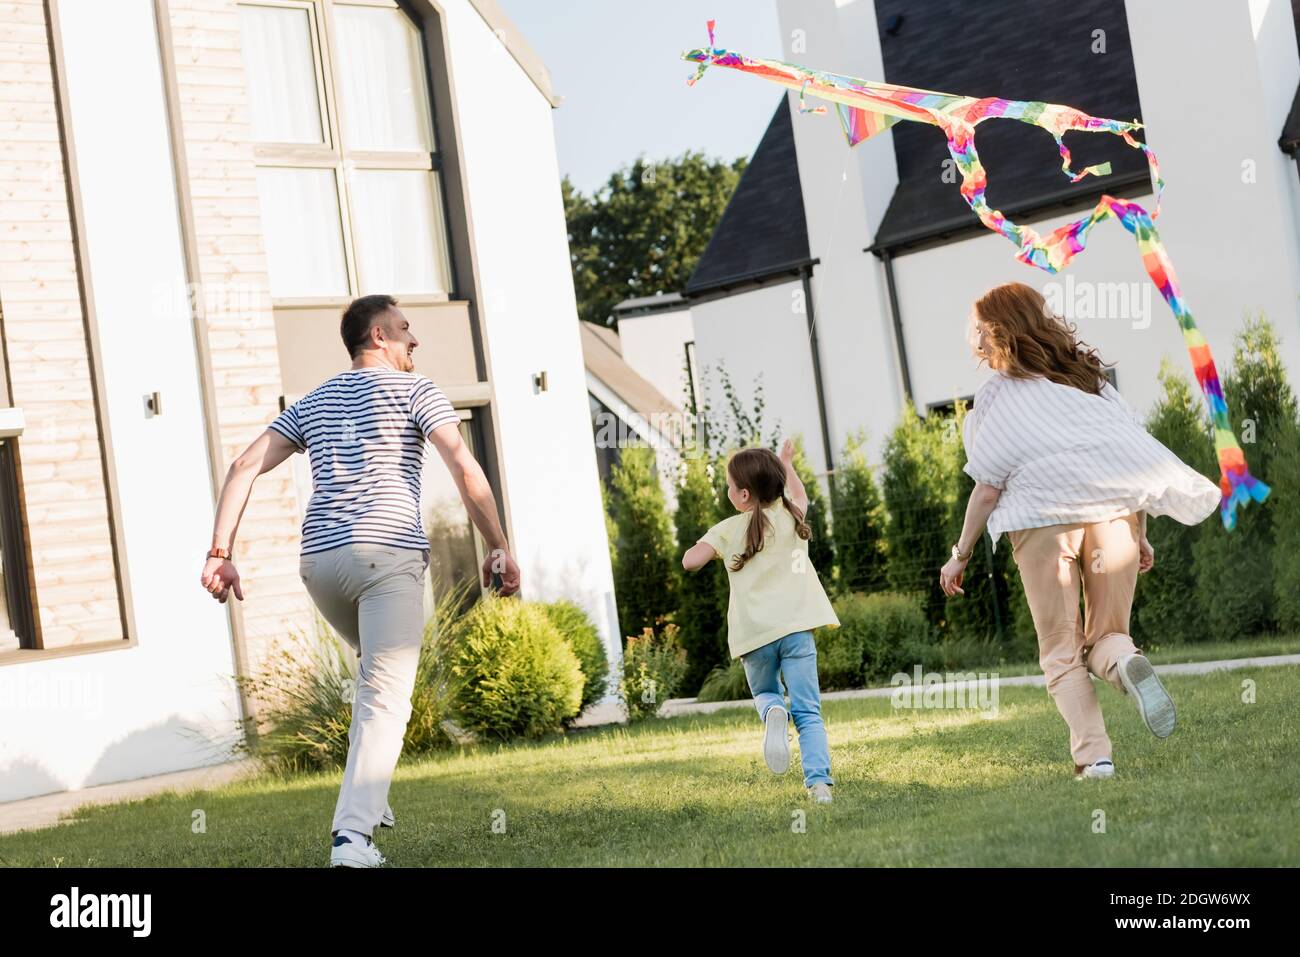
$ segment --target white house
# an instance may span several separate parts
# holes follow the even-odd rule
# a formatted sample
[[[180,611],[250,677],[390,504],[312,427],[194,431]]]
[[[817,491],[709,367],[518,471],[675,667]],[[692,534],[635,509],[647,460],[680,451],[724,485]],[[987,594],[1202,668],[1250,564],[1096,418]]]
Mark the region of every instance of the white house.
[[[1155,401],[1162,357],[1191,374],[1180,330],[1143,270],[1134,239],[1113,220],[1097,226],[1086,250],[1058,277],[1016,262],[1012,244],[982,227],[959,194],[942,134],[930,127],[904,121],[850,150],[835,116],[798,113],[798,96],[773,93],[778,109],[687,287],[699,365],[724,364],[738,387],[763,376],[769,419],[805,436],[811,460],[831,469],[847,434],[866,428],[874,458],[909,396],[922,412],[973,394],[986,374],[971,361],[964,326],[971,303],[990,285],[1019,280],[1042,290],[1116,369],[1117,384],[1136,409]],[[1284,0],[1087,0],[1069,5],[1013,0],[989,6],[910,0],[777,0],[783,51],[738,51],[865,78],[952,93],[1065,103],[1097,116],[1142,120],[1167,184],[1159,226],[1193,313],[1222,371],[1245,312],[1266,314],[1281,332],[1286,364],[1300,387],[1300,184],[1295,157],[1300,138],[1300,69],[1293,7]],[[1077,166],[1111,160],[1113,174],[1069,184],[1051,137],[1027,124],[1007,121],[982,124],[978,135],[991,204],[1043,233],[1091,208],[1102,191],[1154,201],[1143,155],[1110,135],[1070,134]],[[693,91],[725,106],[729,84],[762,82],[714,68]],[[726,23],[718,23],[717,43],[726,48]]]
[[[221,759],[248,707],[231,678],[252,673],[281,640],[313,628],[312,608],[297,575],[302,470],[282,469],[259,482],[234,549],[248,589],[245,603],[216,604],[198,585],[217,489],[231,459],[290,401],[349,363],[337,331],[340,309],[356,294],[396,294],[422,343],[415,361],[451,398],[498,494],[527,599],[571,598],[589,610],[616,662],[619,641],[551,119],[556,103],[545,68],[491,0],[12,0],[0,20],[0,564],[0,801],[193,767]],[[424,511],[439,585],[473,570],[480,550],[465,513],[431,455]]]

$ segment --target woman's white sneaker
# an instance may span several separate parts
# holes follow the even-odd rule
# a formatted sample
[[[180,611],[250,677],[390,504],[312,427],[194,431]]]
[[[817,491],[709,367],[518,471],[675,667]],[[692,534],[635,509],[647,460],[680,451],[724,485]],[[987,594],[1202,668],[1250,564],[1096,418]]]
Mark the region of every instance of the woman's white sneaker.
[[[1145,657],[1139,654],[1129,654],[1120,659],[1117,665],[1119,677],[1125,689],[1135,702],[1141,717],[1148,728],[1157,738],[1166,738],[1173,732],[1176,721],[1175,707],[1172,699],[1160,681],[1153,667]]]
[[[830,785],[824,782],[818,782],[807,789],[810,799],[819,804],[828,804],[833,803],[832,789]]]
[[[1114,776],[1114,767],[1113,762],[1109,759],[1102,759],[1092,764],[1085,766],[1078,770],[1078,779],[1106,779]]]
[[[782,705],[773,705],[768,710],[765,716],[764,758],[769,769],[776,774],[783,774],[788,770],[790,763],[790,754],[788,730],[788,713]]]
[[[386,806],[378,825],[383,828],[395,828],[395,816],[390,806]]]

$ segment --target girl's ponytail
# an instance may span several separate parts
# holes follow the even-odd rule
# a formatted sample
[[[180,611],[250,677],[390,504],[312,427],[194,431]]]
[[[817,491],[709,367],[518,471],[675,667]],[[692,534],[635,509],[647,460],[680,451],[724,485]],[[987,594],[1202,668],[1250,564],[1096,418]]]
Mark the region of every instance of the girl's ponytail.
[[[733,482],[737,488],[748,491],[753,504],[745,536],[745,548],[742,554],[732,556],[729,567],[732,572],[739,572],[764,546],[764,542],[771,523],[763,511],[764,502],[769,505],[779,499],[794,520],[796,533],[801,540],[808,540],[812,532],[804,517],[784,493],[785,481],[785,469],[780,459],[770,449],[750,448],[736,453],[729,461],[727,467]]]

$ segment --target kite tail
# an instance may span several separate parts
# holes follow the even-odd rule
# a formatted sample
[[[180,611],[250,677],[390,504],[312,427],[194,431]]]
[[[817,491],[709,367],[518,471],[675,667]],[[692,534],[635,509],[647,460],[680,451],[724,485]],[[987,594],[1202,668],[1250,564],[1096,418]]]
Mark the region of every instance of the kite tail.
[[[1232,429],[1229,413],[1210,348],[1183,300],[1172,265],[1150,215],[1140,204],[1108,197],[1103,197],[1122,224],[1136,237],[1144,268],[1174,314],[1182,330],[1195,375],[1205,397],[1213,425],[1216,453],[1221,473],[1219,485],[1221,494],[1220,515],[1225,528],[1230,531],[1236,527],[1236,509],[1252,501],[1263,502],[1271,492],[1268,485],[1250,474],[1241,448]]]

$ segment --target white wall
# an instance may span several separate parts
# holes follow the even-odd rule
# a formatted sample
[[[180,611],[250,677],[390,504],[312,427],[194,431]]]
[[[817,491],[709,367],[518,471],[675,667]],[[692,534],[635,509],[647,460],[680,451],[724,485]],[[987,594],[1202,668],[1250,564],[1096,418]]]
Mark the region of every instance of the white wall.
[[[449,0],[444,4],[472,230],[483,300],[480,305],[489,375],[492,383],[502,480],[510,514],[512,545],[521,567],[524,597],[534,599],[570,598],[589,610],[616,664],[621,646],[614,609],[612,577],[598,479],[555,147],[551,106],[467,0]],[[535,395],[532,374],[546,370],[550,390]]]
[[[690,408],[688,384],[685,368],[686,344],[694,339],[694,329],[690,308],[645,315],[619,318],[618,329],[622,357],[636,372],[646,379],[668,399],[683,409]]]
[[[1300,373],[1300,323],[1297,318],[1300,269],[1296,221],[1290,220],[1296,168],[1276,144],[1300,75],[1292,17],[1287,0],[1254,0],[1250,3],[1223,3],[1216,0],[1189,0],[1177,4],[1177,30],[1168,28],[1175,4],[1153,0],[1128,0],[1127,13],[1147,139],[1159,158],[1166,183],[1165,207],[1157,224],[1182,283],[1184,295],[1220,366],[1229,359],[1232,334],[1239,326],[1243,310],[1264,311],[1282,332],[1284,357],[1294,381]],[[1253,164],[1254,182],[1247,181],[1245,164]]]
[[[198,586],[198,577],[210,529],[212,498],[192,328],[187,302],[175,189],[152,2],[137,0],[106,4],[89,0],[62,0],[59,7],[73,139],[83,203],[90,286],[97,316],[109,423],[138,645],[120,650],[13,664],[0,670],[0,801],[166,772],[221,760],[236,734],[239,713],[227,612]],[[160,390],[163,414],[146,418],[143,396]]]
[[[756,380],[760,375],[764,394],[763,439],[779,426],[784,435],[802,434],[811,467],[822,473],[823,443],[817,404],[806,315],[797,309],[804,293],[798,280],[769,285],[731,296],[692,304],[697,360],[700,369],[701,401],[712,407],[714,419],[706,423],[712,434],[720,411],[726,408],[718,367],[722,365],[736,390],[752,406]]]
[[[836,460],[847,435],[864,428],[868,433],[868,454],[877,458],[885,436],[898,419],[902,406],[902,378],[896,361],[886,283],[879,260],[865,251],[898,183],[891,131],[886,131],[850,149],[831,104],[827,114],[799,114],[797,94],[788,94],[794,112],[793,126],[811,255],[821,261],[812,274],[813,296],[833,453]],[[785,60],[805,66],[870,79],[884,78],[873,3],[867,0],[777,0]],[[809,97],[809,106],[821,103]]]

